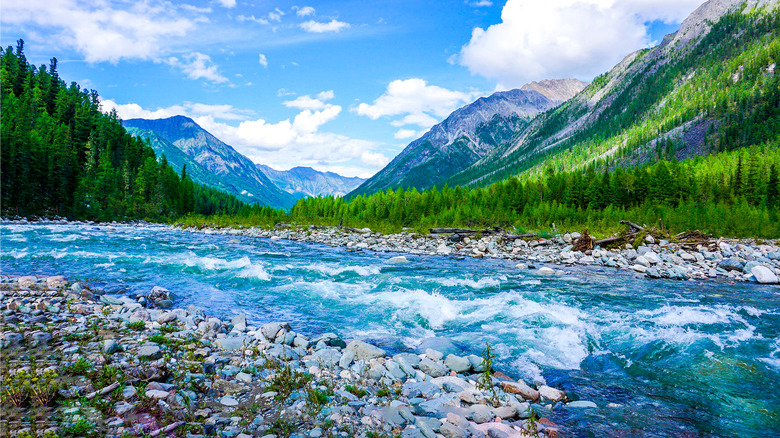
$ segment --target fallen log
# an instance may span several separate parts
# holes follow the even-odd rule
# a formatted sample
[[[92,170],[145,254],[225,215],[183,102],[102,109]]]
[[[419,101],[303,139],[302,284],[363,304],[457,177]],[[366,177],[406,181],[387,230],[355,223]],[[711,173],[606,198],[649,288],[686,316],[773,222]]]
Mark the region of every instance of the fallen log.
[[[643,231],[644,231],[644,228],[641,226],[635,223],[629,221],[623,220],[622,220],[618,223],[629,226],[638,232]]]
[[[470,229],[452,228],[432,228],[428,230],[432,234],[474,234],[478,231]]]
[[[595,245],[602,246],[604,245],[613,243],[618,242],[624,239],[624,236],[613,236],[615,237],[611,237],[603,239],[598,240],[594,242]]]
[[[513,240],[529,238],[535,238],[540,236],[537,234],[519,234],[517,235],[505,235],[504,234],[503,239],[508,240]]]

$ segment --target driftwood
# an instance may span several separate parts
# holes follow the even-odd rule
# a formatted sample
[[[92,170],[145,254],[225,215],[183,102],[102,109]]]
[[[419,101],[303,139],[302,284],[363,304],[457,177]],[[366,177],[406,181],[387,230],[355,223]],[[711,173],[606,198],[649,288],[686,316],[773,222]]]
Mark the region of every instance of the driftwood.
[[[447,234],[470,235],[480,233],[483,235],[499,235],[504,233],[502,229],[498,227],[495,227],[490,229],[476,230],[471,229],[453,228],[433,228],[429,229],[430,234]]]
[[[600,246],[617,242],[624,240],[624,236],[615,236],[613,237],[606,238],[604,239],[596,240],[593,245],[598,245]]]
[[[635,223],[628,221],[622,220],[618,223],[629,226],[637,232],[645,231],[643,227]]]
[[[505,235],[504,234],[503,239],[508,240],[513,240],[530,238],[534,238],[538,237],[538,234],[520,234],[518,235]]]
[[[572,244],[572,251],[576,251],[583,252],[593,249],[595,241],[589,234],[587,228],[581,235],[580,237],[575,240]]]
[[[90,393],[85,396],[85,399],[90,400],[94,398],[99,395],[103,396],[118,388],[120,386],[120,382],[116,382],[99,391],[95,391]]]

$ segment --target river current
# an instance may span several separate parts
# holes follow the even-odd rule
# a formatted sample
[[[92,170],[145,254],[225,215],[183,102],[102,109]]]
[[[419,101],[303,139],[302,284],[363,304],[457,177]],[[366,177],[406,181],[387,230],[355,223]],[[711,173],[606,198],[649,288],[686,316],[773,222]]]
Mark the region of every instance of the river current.
[[[626,272],[596,268],[575,270],[555,278],[516,269],[515,262],[407,255],[409,263],[391,264],[387,261],[397,253],[349,252],[343,248],[278,240],[182,232],[159,226],[45,225],[4,224],[0,226],[0,271],[4,274],[61,274],[110,292],[134,296],[160,284],[175,293],[177,307],[193,304],[224,319],[245,311],[251,325],[278,320],[288,321],[294,330],[308,335],[334,331],[343,337],[369,340],[391,352],[412,351],[426,338],[447,338],[465,353],[480,354],[487,341],[495,347],[498,357],[497,369],[513,377],[563,388],[574,398],[596,402],[598,409],[577,409],[558,406],[547,416],[562,426],[563,436],[623,437],[780,436],[780,288],[718,281],[697,282],[649,281]]]

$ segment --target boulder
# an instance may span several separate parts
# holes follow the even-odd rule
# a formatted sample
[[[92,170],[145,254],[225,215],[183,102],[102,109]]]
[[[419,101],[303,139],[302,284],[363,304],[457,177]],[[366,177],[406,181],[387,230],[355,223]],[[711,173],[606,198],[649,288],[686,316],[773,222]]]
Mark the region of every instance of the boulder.
[[[500,384],[503,390],[507,392],[507,393],[520,395],[522,397],[527,400],[534,401],[539,398],[539,392],[521,381],[516,382],[506,381],[501,381]]]
[[[444,362],[446,366],[457,373],[463,373],[468,372],[471,368],[471,362],[466,358],[461,357],[451,354],[447,356]]]
[[[540,396],[544,399],[556,402],[563,400],[565,398],[565,394],[561,391],[557,389],[545,385],[541,385],[538,390]]]
[[[316,351],[312,356],[312,360],[323,366],[328,368],[332,368],[338,365],[342,355],[340,352],[334,349],[330,349],[326,348],[321,350]]]
[[[426,357],[420,361],[419,369],[428,375],[432,377],[439,377],[445,375],[447,372],[446,368],[442,365]]]
[[[283,329],[290,332],[291,328],[287,322],[270,322],[261,326],[261,332],[264,337],[268,340],[272,342],[275,340],[279,332]]]
[[[346,350],[354,352],[356,360],[365,360],[365,361],[376,358],[382,357],[386,354],[384,350],[375,346],[362,341],[354,340],[347,345]]]
[[[240,313],[232,319],[233,329],[240,332],[246,331],[247,326],[246,315],[245,313]]]
[[[755,278],[758,283],[763,284],[778,284],[778,277],[768,268],[764,266],[759,265],[752,268],[751,272]]]

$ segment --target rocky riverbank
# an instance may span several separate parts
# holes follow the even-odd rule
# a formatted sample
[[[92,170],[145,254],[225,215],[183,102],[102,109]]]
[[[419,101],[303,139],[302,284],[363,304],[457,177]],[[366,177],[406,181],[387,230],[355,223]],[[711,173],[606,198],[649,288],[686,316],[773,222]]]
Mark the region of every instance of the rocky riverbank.
[[[378,347],[359,340],[344,340],[332,332],[308,337],[296,332],[286,322],[271,322],[256,326],[241,313],[228,322],[208,315],[200,308],[175,309],[175,297],[159,286],[141,296],[104,295],[81,284],[68,282],[64,277],[2,276],[0,280],[2,299],[2,356],[3,397],[0,433],[4,436],[28,437],[88,436],[178,436],[263,437],[267,438],[336,436],[434,438],[557,436],[559,427],[548,418],[556,404],[570,410],[597,407],[589,401],[570,401],[566,393],[546,385],[528,385],[493,370],[482,356],[457,356],[431,348],[421,352],[390,355]]]
[[[549,238],[506,239],[500,236],[471,237],[406,233],[385,235],[366,229],[356,231],[333,227],[280,227],[269,230],[258,228],[182,228],[186,231],[218,234],[239,235],[273,239],[284,239],[343,247],[358,251],[365,250],[413,254],[517,260],[519,269],[539,268],[540,273],[550,275],[563,274],[568,266],[598,266],[633,272],[649,279],[700,280],[719,278],[727,280],[777,284],[780,273],[780,248],[776,242],[758,243],[754,240],[719,239],[697,244],[689,244],[658,239],[648,236],[636,245],[626,244],[618,248],[607,249],[598,247],[582,252],[573,250],[573,242],[580,237],[579,233],[568,233]],[[394,260],[403,263],[403,256]]]

